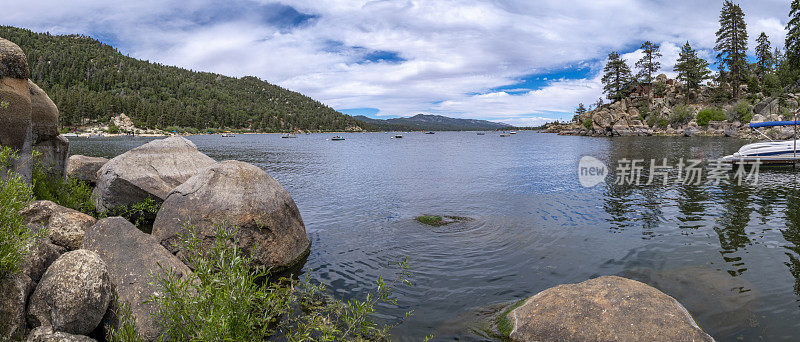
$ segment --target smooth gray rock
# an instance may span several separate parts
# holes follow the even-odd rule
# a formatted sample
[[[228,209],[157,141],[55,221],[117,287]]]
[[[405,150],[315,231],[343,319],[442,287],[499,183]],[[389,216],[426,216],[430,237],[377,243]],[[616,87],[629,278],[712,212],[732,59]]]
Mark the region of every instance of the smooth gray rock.
[[[36,142],[32,147],[32,149],[39,152],[39,156],[34,159],[40,163],[45,173],[54,178],[65,178],[68,158],[69,154],[69,142],[67,138],[62,135],[57,135],[59,136]]]
[[[30,180],[32,167],[31,157],[32,139],[31,108],[31,102],[27,79],[21,79],[6,77],[0,77],[0,98],[2,102],[2,108],[0,108],[0,145],[16,149],[18,158],[11,161],[11,170],[21,174],[25,179]],[[0,47],[2,44],[2,39],[0,39]]]
[[[109,161],[107,158],[97,157],[92,157],[80,155],[73,155],[68,158],[66,173],[66,178],[73,178],[86,183],[95,184],[97,180],[97,172]]]
[[[41,226],[47,228],[50,240],[54,244],[73,250],[80,248],[85,231],[95,223],[96,219],[90,216],[72,209],[60,206],[53,202],[41,200],[32,202],[19,213],[24,217],[24,222],[29,225]]]
[[[157,339],[163,331],[159,326],[157,321],[148,313],[155,307],[145,303],[151,295],[159,293],[162,289],[155,284],[153,276],[159,277],[164,274],[162,270],[174,270],[180,278],[191,274],[189,268],[163,247],[150,235],[142,232],[131,223],[120,217],[100,219],[95,225],[88,229],[83,241],[83,248],[97,253],[106,263],[111,281],[114,284],[119,301],[127,303],[136,322],[137,331],[143,339],[150,341]],[[115,319],[109,319],[112,326],[116,324]]]
[[[149,197],[155,198],[159,202],[164,200],[170,191],[196,174],[202,168],[214,164],[214,160],[198,151],[196,145],[182,137],[172,137],[164,139],[152,141],[120,155],[107,162],[97,173],[97,185],[95,191],[97,198],[97,209],[102,210],[107,210],[122,206],[134,204],[145,200]]]
[[[52,244],[47,237],[41,236],[43,237],[34,237],[32,242],[30,251],[25,257],[20,267],[20,272],[27,275],[32,280],[34,284],[38,283],[43,275],[53,262],[64,253],[67,251],[66,248]]]
[[[183,231],[185,222],[191,223],[202,238],[204,248],[209,249],[214,240],[216,225],[238,226],[237,236],[241,252],[252,259],[257,266],[274,267],[275,271],[294,266],[305,259],[310,245],[300,213],[292,198],[278,182],[261,169],[248,163],[236,161],[223,161],[204,169],[171,192],[162,205],[153,226],[153,236],[172,252],[177,253],[182,251],[178,244],[179,234]]]
[[[518,307],[510,311],[504,318],[512,328],[509,338],[513,341],[713,341],[712,337],[699,328],[687,310],[673,298],[652,287],[640,282],[616,276],[605,276],[574,284],[561,285],[545,290],[526,300]]]
[[[90,333],[99,325],[108,307],[112,297],[111,283],[106,265],[96,253],[84,249],[80,249],[63,254],[46,271],[30,298],[27,319],[28,325],[33,328],[45,325],[52,326],[54,330],[68,333],[81,335]]]
[[[96,342],[96,340],[87,336],[70,334],[69,333],[54,331],[51,326],[40,326],[40,327],[33,329],[27,337],[26,342]]]
[[[0,280],[0,319],[0,340],[5,341],[15,341],[22,340],[25,335],[26,321],[25,317],[28,295],[33,288],[33,283],[29,277],[24,273],[9,274]]]
[[[0,78],[6,77],[20,79],[26,79],[30,78],[30,73],[27,58],[21,48],[14,43],[6,39],[0,38]]]

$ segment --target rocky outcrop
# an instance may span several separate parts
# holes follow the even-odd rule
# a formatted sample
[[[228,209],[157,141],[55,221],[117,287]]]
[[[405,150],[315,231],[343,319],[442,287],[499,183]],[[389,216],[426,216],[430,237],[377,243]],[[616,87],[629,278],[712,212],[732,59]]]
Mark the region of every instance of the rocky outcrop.
[[[30,179],[31,173],[31,164],[30,160],[32,143],[31,102],[30,89],[28,85],[29,70],[26,57],[22,50],[15,44],[0,37],[0,145],[10,147],[18,151],[19,158],[11,162],[11,169],[22,175],[25,179]]]
[[[28,342],[96,342],[96,340],[86,336],[80,335],[75,335],[63,332],[56,331],[50,326],[41,326],[32,330],[25,341]]]
[[[156,295],[162,290],[154,281],[154,277],[163,276],[165,270],[175,272],[180,279],[192,273],[189,268],[163,247],[150,235],[142,232],[131,223],[120,217],[104,218],[99,221],[87,231],[83,243],[83,248],[95,252],[104,260],[109,272],[110,280],[114,284],[119,301],[127,304],[136,323],[137,331],[143,339],[150,341],[156,340],[163,332],[158,323],[149,313],[154,308],[152,304],[145,303],[151,295]],[[117,322],[111,322],[112,326]]]
[[[69,157],[66,170],[66,177],[76,179],[83,182],[91,184],[95,184],[97,180],[97,173],[108,161],[108,159],[100,157],[91,157],[80,155],[73,155]]]
[[[203,170],[172,191],[163,203],[154,223],[153,234],[162,244],[173,252],[179,252],[178,237],[187,222],[191,224],[203,239],[206,249],[213,241],[217,225],[228,225],[238,227],[237,235],[241,251],[260,266],[281,268],[293,266],[304,259],[310,245],[300,213],[292,198],[280,184],[260,168],[247,163],[236,161],[223,161]]]
[[[605,276],[575,284],[560,285],[541,292],[525,301],[518,307],[509,311],[504,318],[511,326],[510,337],[512,341],[703,341],[714,341],[711,337],[699,328],[687,310],[673,298],[652,287],[640,282],[616,276]]]
[[[25,223],[29,225],[36,225],[47,228],[50,240],[56,245],[64,247],[69,250],[74,250],[80,248],[85,231],[95,223],[96,219],[90,216],[72,209],[60,206],[50,201],[33,201],[24,209],[20,213],[25,219]]]
[[[112,296],[110,279],[105,263],[96,253],[81,249],[63,254],[49,267],[31,296],[27,317],[28,325],[32,327],[47,326],[52,326],[54,330],[74,334],[84,335],[93,331],[100,323],[107,309]]]
[[[59,113],[55,104],[43,90],[30,80],[28,80],[28,85],[30,90],[31,108],[32,131],[35,144],[37,143],[53,139],[59,135],[58,123]]]
[[[34,285],[39,282],[43,275],[53,262],[68,250],[63,247],[52,244],[47,237],[36,237],[32,239],[30,251],[25,257],[20,268],[21,273],[26,275],[30,278]]]
[[[112,118],[112,123],[119,128],[122,132],[135,132],[136,128],[132,120],[128,116],[122,113],[117,115]]]
[[[182,137],[171,137],[165,139],[152,141],[120,155],[107,162],[97,173],[97,185],[95,190],[97,208],[101,210],[107,210],[140,202],[150,197],[160,202],[166,198],[170,191],[196,174],[201,169],[214,163],[214,160],[198,151],[196,146],[190,141]]]

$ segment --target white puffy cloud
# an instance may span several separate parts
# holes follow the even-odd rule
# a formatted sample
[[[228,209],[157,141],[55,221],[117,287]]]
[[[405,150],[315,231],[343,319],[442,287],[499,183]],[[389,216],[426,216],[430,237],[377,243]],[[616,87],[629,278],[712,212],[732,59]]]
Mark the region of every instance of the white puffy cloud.
[[[223,3],[204,0],[164,1],[151,0],[116,2],[96,0],[46,1],[18,1],[4,5],[4,23],[52,33],[79,33],[97,36],[135,57],[193,69],[239,76],[252,75],[309,95],[335,108],[379,108],[379,115],[410,115],[422,112],[462,117],[521,122],[568,116],[578,102],[593,103],[602,95],[598,74],[609,51],[620,50],[632,66],[639,54],[636,50],[644,39],[661,43],[663,71],[673,77],[672,67],[681,47],[688,39],[704,58],[712,56],[720,4],[716,2],[612,0],[608,1],[518,0],[394,0],[372,1],[332,0],[284,0],[278,5],[271,1],[237,0]],[[767,32],[773,44],[782,47],[788,4],[781,0],[742,1],[752,46],[760,31]],[[493,89],[515,85],[525,75],[540,75],[548,80],[543,87],[529,91],[497,91]],[[592,72],[584,79],[564,79],[551,76],[555,70],[590,64]],[[394,52],[401,60],[365,61],[364,54],[376,51]],[[299,19],[302,24],[293,27],[293,18],[304,13],[314,18]]]

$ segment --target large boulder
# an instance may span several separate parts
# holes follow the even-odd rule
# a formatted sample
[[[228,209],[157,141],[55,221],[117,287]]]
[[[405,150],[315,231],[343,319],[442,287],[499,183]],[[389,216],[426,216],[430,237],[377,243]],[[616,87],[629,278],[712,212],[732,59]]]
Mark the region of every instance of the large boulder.
[[[107,158],[97,157],[92,157],[80,155],[73,155],[68,158],[66,173],[66,177],[77,179],[77,180],[91,184],[95,184],[97,180],[97,172],[109,161]]]
[[[32,330],[25,340],[27,342],[96,342],[96,340],[87,336],[70,334],[68,333],[56,331],[50,326],[41,326]]]
[[[30,160],[32,143],[31,105],[30,92],[27,79],[27,66],[24,55],[18,47],[9,41],[0,38],[0,145],[10,147],[18,151],[19,158],[11,162],[11,169],[23,175],[26,179],[30,179],[31,171],[31,164]]]
[[[20,272],[28,276],[34,284],[38,283],[43,275],[52,263],[60,257],[63,253],[68,252],[66,248],[54,244],[46,237],[31,237],[30,252],[26,254],[20,266]]]
[[[214,160],[198,151],[196,145],[182,137],[172,137],[164,139],[152,141],[113,158],[98,171],[96,188],[97,208],[101,210],[108,210],[118,207],[134,204],[153,197],[159,202],[166,198],[170,191],[196,174],[202,168],[214,164]]]
[[[100,323],[107,309],[112,297],[111,284],[106,265],[96,253],[83,249],[64,253],[49,267],[31,296],[27,317],[28,325],[34,328],[45,325],[52,326],[54,330],[73,334],[85,335],[93,331]]]
[[[31,109],[32,131],[35,144],[36,143],[56,138],[59,134],[58,124],[59,112],[55,104],[43,90],[30,80],[28,80],[31,103]]]
[[[178,245],[179,235],[187,222],[191,224],[203,239],[206,249],[213,242],[217,225],[238,226],[237,238],[242,252],[253,259],[254,263],[259,266],[274,267],[275,272],[285,268],[291,268],[304,260],[307,255],[310,244],[299,210],[288,192],[274,179],[261,169],[248,163],[236,161],[223,161],[205,169],[172,191],[162,205],[153,226],[153,234],[162,244],[173,252],[181,252]]]
[[[511,326],[510,337],[511,341],[714,341],[711,337],[698,327],[691,315],[680,303],[657,289],[640,282],[616,276],[605,276],[574,284],[559,285],[541,292],[525,301],[518,307],[510,311],[504,318]]]
[[[56,245],[64,247],[69,250],[74,250],[80,248],[85,231],[95,223],[96,219],[90,216],[72,209],[67,208],[50,201],[41,200],[32,202],[19,213],[25,218],[25,223],[29,225],[36,225],[47,228],[50,240]]]
[[[33,150],[38,151],[39,155],[35,160],[42,165],[43,169],[50,177],[61,178],[65,178],[69,152],[69,140],[61,134],[53,138],[35,143],[33,146]]]
[[[0,280],[0,318],[0,340],[5,341],[12,341],[22,340],[25,334],[25,328],[26,324],[25,315],[27,303],[27,298],[32,288],[33,283],[28,276],[22,273],[8,274]]]
[[[163,332],[155,318],[148,312],[156,308],[152,305],[144,302],[152,295],[156,295],[162,290],[154,281],[154,277],[164,276],[164,271],[173,271],[180,278],[190,275],[191,271],[176,257],[159,244],[157,240],[150,235],[142,232],[131,223],[120,217],[113,217],[100,220],[86,232],[83,242],[83,248],[97,253],[105,262],[108,268],[110,278],[116,289],[118,300],[125,303],[131,310],[132,315],[136,323],[137,331],[143,339],[150,341],[157,339]],[[112,319],[112,326],[117,323]]]

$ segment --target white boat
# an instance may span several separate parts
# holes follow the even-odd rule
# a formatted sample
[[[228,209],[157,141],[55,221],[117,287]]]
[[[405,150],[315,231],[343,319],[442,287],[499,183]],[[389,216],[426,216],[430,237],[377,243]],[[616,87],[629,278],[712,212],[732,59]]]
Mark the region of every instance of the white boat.
[[[517,134],[517,132],[515,131],[512,131],[508,133],[512,134]]]
[[[800,150],[795,149],[800,146],[800,141],[792,140],[786,141],[776,141],[752,143],[743,146],[734,154],[723,157],[723,161],[734,163],[752,163],[756,162],[769,163],[777,163],[784,162],[789,163],[800,158]]]
[[[796,163],[800,158],[800,141],[794,140],[758,142],[744,145],[734,154],[723,157],[722,160],[729,163],[742,164],[762,163],[765,164],[789,164]],[[795,125],[795,121],[769,121],[771,122],[751,123],[749,127],[754,128]]]
[[[280,138],[297,138],[297,136],[295,134],[287,133],[281,136],[283,137]]]
[[[225,133],[221,134],[221,137],[234,137],[235,135],[231,133]]]
[[[394,138],[399,139],[403,138],[403,136],[399,134],[398,134],[394,136]]]

